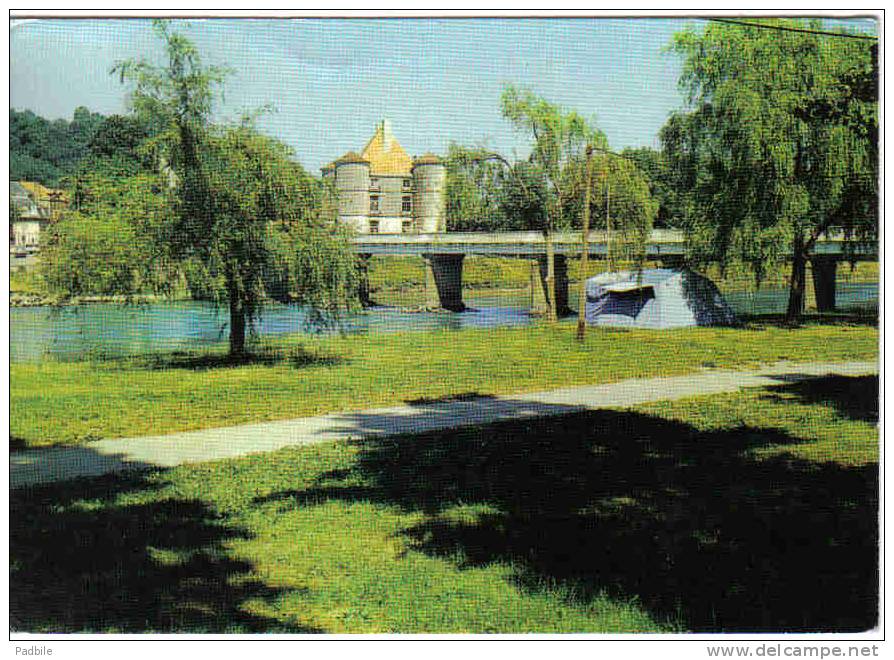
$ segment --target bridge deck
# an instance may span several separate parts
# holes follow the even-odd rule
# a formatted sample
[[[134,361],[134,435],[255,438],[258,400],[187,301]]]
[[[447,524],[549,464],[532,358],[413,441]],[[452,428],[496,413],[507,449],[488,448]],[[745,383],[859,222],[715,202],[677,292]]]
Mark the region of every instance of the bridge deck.
[[[543,233],[535,232],[500,232],[496,233],[468,232],[435,233],[427,234],[358,234],[353,239],[355,251],[361,254],[383,255],[462,254],[535,257],[544,254],[546,250]],[[647,245],[647,256],[652,258],[682,256],[686,254],[685,236],[682,232],[671,230],[653,230]],[[576,255],[581,253],[581,232],[560,232],[553,235],[555,254]],[[841,235],[821,238],[817,243],[814,250],[815,255],[844,258],[847,254],[844,239]],[[593,256],[603,256],[607,254],[606,231],[592,231],[590,236],[588,253]],[[854,251],[858,259],[875,259],[877,254],[877,246],[864,246]]]

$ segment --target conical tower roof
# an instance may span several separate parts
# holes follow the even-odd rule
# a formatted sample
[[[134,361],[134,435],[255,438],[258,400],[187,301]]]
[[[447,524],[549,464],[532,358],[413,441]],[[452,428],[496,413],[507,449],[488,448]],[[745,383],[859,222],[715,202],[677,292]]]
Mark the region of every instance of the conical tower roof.
[[[362,157],[370,162],[370,171],[372,175],[378,174],[387,175],[402,175],[409,176],[413,165],[413,160],[404,150],[394,137],[391,131],[390,122],[383,120],[377,127],[374,134],[361,153]]]
[[[333,163],[336,165],[350,163],[367,163],[370,161],[368,159],[352,151],[349,151],[340,158]]]
[[[416,165],[439,164],[437,165],[443,164],[442,159],[432,153],[428,152],[414,161],[414,164]]]

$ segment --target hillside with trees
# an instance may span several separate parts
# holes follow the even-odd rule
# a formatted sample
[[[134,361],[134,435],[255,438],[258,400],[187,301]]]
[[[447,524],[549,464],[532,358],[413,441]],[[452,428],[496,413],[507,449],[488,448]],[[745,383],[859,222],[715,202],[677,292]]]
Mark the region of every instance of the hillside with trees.
[[[58,187],[62,179],[74,172],[78,164],[88,153],[90,143],[96,131],[105,120],[104,116],[81,106],[74,110],[72,121],[63,119],[49,120],[37,115],[30,110],[20,111],[10,109],[10,130],[9,147],[10,179],[40,182],[49,187]]]

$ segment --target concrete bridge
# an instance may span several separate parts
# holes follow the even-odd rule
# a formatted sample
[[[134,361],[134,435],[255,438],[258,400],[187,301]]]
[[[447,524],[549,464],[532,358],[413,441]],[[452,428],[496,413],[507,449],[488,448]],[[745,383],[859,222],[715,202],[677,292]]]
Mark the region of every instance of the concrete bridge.
[[[417,234],[357,234],[353,240],[355,250],[361,258],[362,279],[361,286],[361,301],[369,303],[369,288],[366,268],[369,257],[376,255],[418,255],[424,258],[426,266],[426,307],[461,311],[465,308],[462,298],[462,266],[465,255],[509,256],[538,260],[541,285],[533,288],[543,307],[548,289],[546,285],[546,247],[542,232],[460,232]],[[877,246],[861,246],[847,253],[843,235],[832,234],[821,237],[814,248],[811,261],[817,309],[824,312],[835,308],[835,280],[838,261],[848,258],[876,260]],[[563,313],[568,310],[567,258],[582,254],[580,231],[553,234],[555,258],[556,309]],[[665,267],[676,267],[685,263],[686,253],[685,237],[682,232],[673,230],[653,230],[646,246],[646,259],[658,261]],[[590,256],[605,258],[608,253],[609,242],[605,231],[592,231],[589,235],[588,251]]]

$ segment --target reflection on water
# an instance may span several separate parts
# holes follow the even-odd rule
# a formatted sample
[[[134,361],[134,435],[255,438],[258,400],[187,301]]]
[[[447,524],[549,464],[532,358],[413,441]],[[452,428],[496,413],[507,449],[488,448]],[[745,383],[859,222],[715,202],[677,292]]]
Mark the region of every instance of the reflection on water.
[[[46,307],[15,308],[10,310],[10,360],[15,361],[34,361],[45,355],[74,357],[91,353],[106,355],[138,354],[152,351],[187,349],[227,341],[227,316],[208,303],[188,301],[127,306],[118,304],[94,304],[52,311]],[[464,295],[469,311],[461,313],[413,313],[397,307],[379,306],[351,316],[345,320],[343,331],[353,333],[372,333],[526,325],[534,319],[529,315],[530,293],[525,291],[492,293],[469,291]],[[266,309],[255,327],[259,336],[310,331],[304,311],[298,306],[275,305]],[[755,293],[727,293],[726,298],[737,312],[747,314],[784,312],[788,292],[783,289],[766,289]],[[837,303],[840,308],[871,307],[878,304],[878,284],[838,284]]]
[[[211,303],[192,301],[151,303],[143,305],[94,304],[53,310],[42,306],[10,309],[10,360],[15,361],[34,361],[45,355],[73,357],[92,353],[111,356],[193,348],[227,341],[228,316],[225,310],[220,311]],[[523,325],[532,322],[527,306],[513,296],[473,296],[466,298],[470,309],[463,313],[433,313],[408,311],[397,307],[379,306],[350,316],[343,321],[342,331],[350,333],[372,333]],[[264,310],[262,317],[254,324],[257,335],[270,335],[320,331],[308,325],[307,316],[301,307],[292,305],[272,305]]]

